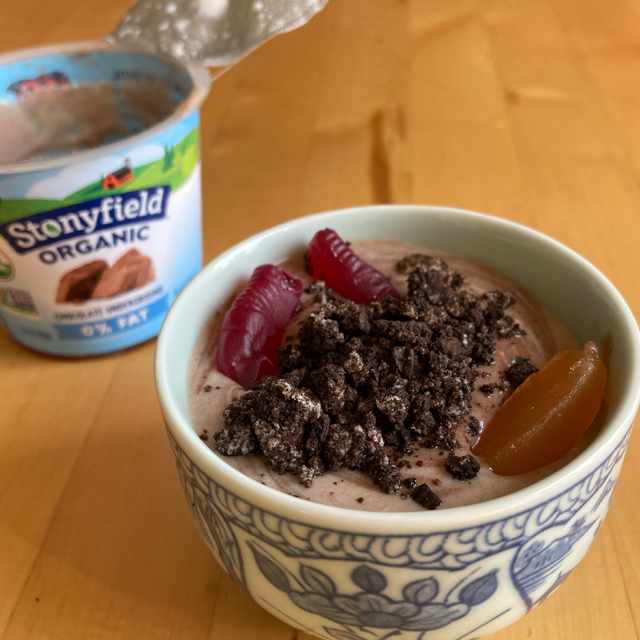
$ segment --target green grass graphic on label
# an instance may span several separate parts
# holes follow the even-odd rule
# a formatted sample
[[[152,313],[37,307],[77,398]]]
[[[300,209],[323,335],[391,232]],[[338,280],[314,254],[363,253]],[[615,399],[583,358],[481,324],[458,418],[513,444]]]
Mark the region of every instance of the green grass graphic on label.
[[[64,206],[132,191],[149,188],[160,184],[170,185],[172,193],[179,188],[190,176],[199,161],[200,155],[198,126],[172,147],[165,147],[165,155],[154,162],[133,168],[134,178],[117,189],[103,189],[102,178],[61,200],[48,199],[0,200],[0,224]],[[53,227],[47,230],[53,235],[60,231]]]
[[[14,277],[15,273],[13,265],[11,261],[6,254],[0,251],[0,280],[5,282],[10,280]]]

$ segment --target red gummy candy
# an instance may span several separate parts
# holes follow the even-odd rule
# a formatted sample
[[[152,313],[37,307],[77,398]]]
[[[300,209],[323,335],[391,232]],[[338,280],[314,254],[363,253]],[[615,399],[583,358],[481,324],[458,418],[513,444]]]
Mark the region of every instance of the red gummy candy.
[[[236,299],[225,315],[219,335],[216,358],[219,371],[248,390],[264,375],[277,373],[277,350],[281,345],[284,331],[298,304],[302,290],[302,283],[300,279],[273,265],[263,265],[256,268],[245,288]]]
[[[359,258],[339,236],[336,232],[330,229],[326,229],[316,233],[309,246],[309,263],[313,277],[324,281],[332,289],[341,296],[354,302],[366,304],[390,296],[397,298],[401,297],[397,290],[383,274],[373,267]]]

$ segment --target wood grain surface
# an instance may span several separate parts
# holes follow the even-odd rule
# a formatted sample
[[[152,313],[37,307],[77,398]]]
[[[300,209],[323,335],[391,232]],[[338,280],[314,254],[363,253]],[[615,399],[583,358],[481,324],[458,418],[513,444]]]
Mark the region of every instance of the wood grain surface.
[[[617,286],[637,316],[640,311],[640,251],[640,0],[330,0],[325,10],[303,28],[271,40],[216,81],[202,111],[202,153],[205,261],[251,234],[297,216],[338,207],[389,202],[440,204],[474,209],[529,225],[563,242],[590,260]],[[68,360],[41,355],[20,347],[0,328],[0,637],[7,639],[144,639],[148,638],[310,640],[263,611],[222,572],[200,538],[184,503],[156,398],[152,373],[154,342],[108,357]],[[502,640],[639,639],[640,628],[640,434],[634,434],[610,513],[584,561],[554,596],[517,623],[492,637]],[[51,43],[96,39],[113,28],[130,3],[126,0],[0,0],[0,51]]]

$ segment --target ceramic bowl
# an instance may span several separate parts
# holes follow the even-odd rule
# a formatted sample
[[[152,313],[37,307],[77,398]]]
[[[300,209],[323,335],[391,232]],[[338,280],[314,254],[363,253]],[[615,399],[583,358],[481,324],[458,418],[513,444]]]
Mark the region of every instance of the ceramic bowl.
[[[632,314],[620,295],[601,273],[574,252],[544,235],[510,222],[467,211],[421,206],[376,206],[335,211],[293,220],[243,241],[210,263],[187,287],[170,310],[158,340],[155,365],[158,394],[190,511],[207,545],[232,578],[263,607],[286,623],[320,637],[333,640],[382,640],[391,636],[408,640],[477,638],[494,632],[520,618],[556,589],[584,556],[606,515],[640,399],[640,336]],[[215,311],[260,263],[277,263],[305,247],[315,232],[330,226],[346,239],[396,239],[461,255],[490,266],[516,280],[568,326],[580,343],[610,341],[608,412],[603,429],[585,451],[559,471],[524,490],[476,505],[433,511],[405,513],[376,513],[343,509],[304,501],[261,485],[227,465],[200,440],[193,429],[187,403],[187,368],[194,343]]]

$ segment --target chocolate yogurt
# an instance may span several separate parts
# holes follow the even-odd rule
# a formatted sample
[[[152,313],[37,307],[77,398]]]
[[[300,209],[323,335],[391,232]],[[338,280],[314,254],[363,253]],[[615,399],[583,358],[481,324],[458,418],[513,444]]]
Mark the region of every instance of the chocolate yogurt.
[[[380,241],[355,241],[350,246],[357,255],[387,276],[403,296],[408,292],[408,275],[414,266],[425,261],[445,261],[448,272],[462,275],[464,290],[494,305],[501,318],[494,353],[478,354],[474,370],[475,387],[469,398],[470,408],[457,423],[454,430],[432,429],[425,445],[415,441],[400,447],[384,447],[396,469],[391,476],[396,484],[393,494],[383,492],[384,482],[365,472],[343,469],[309,477],[300,479],[292,474],[274,473],[264,455],[221,456],[226,462],[262,484],[304,499],[339,507],[375,511],[401,511],[422,510],[426,504],[410,498],[416,487],[427,486],[422,493],[433,491],[442,502],[441,508],[473,504],[506,495],[538,481],[563,466],[583,449],[584,443],[556,462],[530,473],[517,476],[495,476],[481,458],[479,471],[473,458],[467,458],[478,434],[501,404],[525,378],[561,350],[576,347],[576,341],[560,322],[536,303],[526,291],[504,276],[468,260],[400,242]],[[224,440],[224,409],[246,393],[242,387],[219,372],[215,366],[215,348],[218,330],[228,306],[220,310],[193,350],[189,382],[189,401],[195,429],[205,443],[216,452],[216,439]],[[286,327],[283,357],[285,362],[287,352],[295,352],[300,329],[331,292],[316,284],[304,270],[304,256],[297,256],[279,266],[301,279],[305,288],[299,310]]]
[[[209,89],[209,74],[202,66],[181,64],[158,56],[112,47],[102,43],[80,43],[20,51],[0,56],[0,321],[18,342],[42,352],[71,356],[106,353],[134,345],[157,335],[170,305],[185,285],[201,269],[201,206],[199,108]]]

